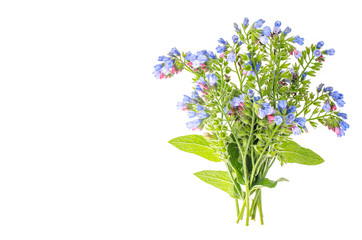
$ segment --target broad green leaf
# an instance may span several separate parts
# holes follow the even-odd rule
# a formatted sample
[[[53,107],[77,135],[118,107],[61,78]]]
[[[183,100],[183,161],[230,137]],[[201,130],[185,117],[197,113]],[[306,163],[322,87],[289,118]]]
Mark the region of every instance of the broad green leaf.
[[[229,172],[224,171],[204,170],[206,171],[201,171],[193,174],[203,181],[209,184],[226,192],[233,198],[238,198],[234,192],[233,188],[233,184],[228,173]]]
[[[280,147],[282,148],[278,151],[279,158],[282,162],[291,163],[297,163],[307,165],[317,165],[323,163],[324,161],[320,156],[311,150],[303,147],[292,141],[286,141],[288,142],[284,142]]]
[[[255,186],[261,186],[270,188],[274,188],[277,184],[278,182],[285,181],[290,181],[284,178],[279,178],[278,180],[274,181],[267,178],[263,178],[258,180],[257,180],[254,185]]]
[[[169,141],[170,144],[181,150],[186,152],[195,154],[211,161],[217,162],[221,162],[218,154],[210,147],[209,143],[203,136],[199,135],[185,135],[187,136],[183,136],[175,138]]]

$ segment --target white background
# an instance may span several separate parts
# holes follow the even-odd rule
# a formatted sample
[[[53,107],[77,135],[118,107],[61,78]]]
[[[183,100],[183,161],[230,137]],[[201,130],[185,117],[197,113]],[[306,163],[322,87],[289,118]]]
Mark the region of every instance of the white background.
[[[266,239],[361,239],[361,154],[361,75],[360,44],[362,37],[360,27],[362,18],[356,1],[194,1],[66,1],[1,1],[0,8],[0,239],[126,239]],[[270,178],[286,177],[291,181],[281,183],[274,189],[264,189],[263,204],[265,225],[261,227],[258,220],[247,227],[235,224],[235,203],[227,194],[200,181],[192,173],[207,169],[225,169],[221,163],[213,163],[193,155],[179,151],[167,142],[172,138],[191,133],[185,128],[186,114],[176,110],[176,102],[191,91],[191,75],[185,72],[167,80],[156,80],[151,73],[159,55],[165,55],[174,45],[181,51],[215,50],[219,36],[231,41],[234,22],[241,23],[246,15],[252,21],[263,18],[268,26],[280,19],[283,28],[290,25],[293,34],[304,37],[306,45],[323,40],[326,48],[335,48],[335,56],[329,57],[313,84],[326,83],[344,94],[346,103],[344,110],[348,115],[351,127],[341,139],[323,127],[294,138],[298,143],[315,151],[326,160],[322,165],[310,167],[290,164],[283,167],[276,164],[270,172]]]

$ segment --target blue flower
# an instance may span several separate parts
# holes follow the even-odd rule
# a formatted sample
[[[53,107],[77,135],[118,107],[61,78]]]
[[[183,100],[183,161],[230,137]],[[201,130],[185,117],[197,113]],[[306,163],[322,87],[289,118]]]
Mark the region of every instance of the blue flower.
[[[330,50],[326,50],[325,52],[327,55],[331,55],[331,56],[335,54],[335,50],[333,49],[328,49]]]
[[[304,43],[304,38],[299,37],[299,35],[297,35],[293,40],[293,42],[298,43],[296,44],[303,45]]]
[[[252,98],[254,94],[254,90],[250,89],[248,91],[248,96],[249,94],[250,98]]]
[[[202,105],[198,104],[197,103],[196,110],[201,111],[205,110],[205,109]]]
[[[340,99],[339,98],[336,102],[339,107],[343,107],[345,103],[344,100]]]
[[[268,43],[269,39],[265,36],[261,36],[260,38],[260,42],[265,45],[266,44]]]
[[[198,118],[203,119],[209,117],[209,115],[203,111],[201,111],[197,113]]]
[[[279,111],[284,110],[287,106],[287,101],[285,100],[280,100],[279,99],[278,104]]]
[[[347,119],[347,115],[348,114],[344,113],[339,112],[338,114],[337,112],[337,115],[346,120]]]
[[[225,51],[226,49],[226,47],[224,46],[218,46],[217,49],[216,47],[217,53],[221,53]]]
[[[191,121],[186,123],[186,127],[190,129],[194,129],[196,128],[201,124],[202,120],[203,119],[196,119],[198,120]]]
[[[239,27],[237,23],[234,23],[234,27],[236,31],[239,31]]]
[[[255,98],[254,96],[254,101],[257,102],[262,98],[260,96],[256,96]]]
[[[265,26],[263,29],[262,34],[265,36],[270,37],[271,33],[271,30],[269,26]]]
[[[327,100],[324,105],[323,104],[322,108],[325,112],[329,112],[331,108],[329,103]]]
[[[219,38],[218,42],[221,44],[226,45],[228,44],[223,38]]]
[[[196,84],[195,90],[198,91],[202,91],[202,90],[201,86],[197,85]]]
[[[302,78],[306,78],[308,71],[306,71],[302,74]]]
[[[297,59],[302,56],[302,53],[300,51],[296,50],[294,50],[298,53],[296,55],[294,52],[294,55]]]
[[[211,51],[209,51],[208,53],[207,51],[207,56],[210,58],[215,59],[216,58],[215,54]]]
[[[273,29],[273,33],[279,34],[281,31],[279,27],[274,27]]]
[[[183,103],[190,103],[191,102],[191,98],[189,96],[185,95],[184,94]]]
[[[316,48],[319,49],[324,46],[324,42],[323,41],[319,41],[321,42],[318,42]]]
[[[208,59],[204,54],[203,54],[201,53],[197,55],[197,59],[200,63],[204,63],[209,60]]]
[[[199,83],[201,83],[205,86],[207,84],[204,78],[202,77],[201,77],[196,81],[197,85]]]
[[[301,131],[299,127],[295,126],[295,128],[294,126],[292,130],[294,135],[300,135],[301,133]]]
[[[282,124],[283,121],[283,117],[281,116],[275,116],[274,118],[274,122],[278,125]]]
[[[281,25],[281,21],[276,21],[274,25],[276,27],[280,27]]]
[[[217,76],[214,74],[207,74],[206,76],[210,84],[210,86],[213,86],[217,84],[217,80],[218,80]]]
[[[296,111],[296,106],[293,105],[293,106],[288,107],[287,110],[287,114],[292,113]]]
[[[238,107],[240,105],[241,101],[239,97],[234,97],[231,101],[231,105],[234,107]]]
[[[296,116],[292,113],[289,113],[286,117],[286,124],[290,124],[294,121],[295,117]]]
[[[154,71],[153,74],[157,79],[160,78],[161,74],[161,71]]]
[[[199,97],[198,93],[199,92],[195,91],[191,93],[191,97],[194,99],[200,98]]]
[[[340,124],[341,129],[343,129],[345,131],[350,127],[348,123],[342,120],[341,119]]]
[[[201,62],[198,60],[193,60],[192,63],[192,67],[195,68],[199,68],[201,66]]]
[[[181,110],[186,107],[185,103],[181,102],[178,102],[177,105],[177,109],[180,110]]]
[[[164,56],[162,61],[165,62],[167,62],[171,60],[171,58],[169,57]]]
[[[233,51],[229,53],[227,59],[229,62],[234,62],[236,60],[236,56],[234,52]]]
[[[262,26],[265,22],[263,19],[261,19],[257,20],[254,24],[254,28],[261,28]]]
[[[236,43],[237,43],[239,38],[238,37],[237,35],[233,35],[232,38],[233,42]]]
[[[306,122],[306,118],[302,117],[298,117],[300,118],[296,118],[295,121],[295,122],[303,128],[305,127]]]
[[[160,71],[162,69],[163,65],[161,64],[156,65],[154,67],[155,71]]]
[[[158,61],[164,61],[162,60],[166,57],[164,56],[159,56],[158,59]]]
[[[180,56],[180,54],[178,50],[174,47],[174,48],[171,49],[171,54],[174,55]]]
[[[249,19],[246,17],[245,17],[243,22],[243,26],[246,27],[247,27],[249,23]]]
[[[196,116],[196,112],[192,111],[188,111],[188,117],[191,118],[195,117]]]
[[[289,27],[287,27],[283,32],[284,35],[286,35],[290,33],[291,32],[291,28]]]
[[[343,94],[341,94],[337,91],[333,91],[335,92],[331,92],[330,95],[334,100],[343,99]]]
[[[161,70],[161,71],[164,75],[168,75],[170,70],[171,69],[166,66],[164,66]]]
[[[339,137],[345,136],[345,131],[344,133],[343,129],[339,129],[339,134],[336,136]]]
[[[333,91],[333,87],[325,87],[324,90],[324,92],[328,92],[326,91],[332,92]]]
[[[322,89],[324,85],[322,82],[317,88],[317,92],[320,92]]]
[[[321,56],[321,51],[317,49],[315,49],[313,53],[314,55],[314,56],[318,57]]]
[[[191,52],[187,52],[186,56],[185,57],[186,60],[191,61],[195,60],[196,59],[196,55],[192,54]]]
[[[243,43],[244,42],[240,41],[238,42],[238,46],[242,45]]]

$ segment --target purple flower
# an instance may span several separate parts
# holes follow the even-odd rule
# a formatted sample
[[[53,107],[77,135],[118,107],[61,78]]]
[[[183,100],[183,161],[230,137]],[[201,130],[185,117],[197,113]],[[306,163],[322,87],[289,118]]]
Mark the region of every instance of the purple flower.
[[[325,52],[327,55],[331,55],[331,56],[335,54],[335,50],[333,49],[328,49],[330,50],[326,50]]]
[[[324,43],[325,42],[322,41],[318,42],[316,48],[319,49],[322,47],[323,47]]]
[[[207,85],[207,84],[204,78],[202,77],[200,77],[196,82],[197,84],[202,83],[204,86]]]
[[[279,28],[281,25],[281,21],[276,21],[274,25],[274,26]]]
[[[329,103],[327,100],[324,105],[323,104],[322,108],[325,112],[329,112],[331,108]]]
[[[217,80],[218,80],[217,76],[214,74],[207,74],[206,76],[210,84],[210,86],[213,86],[217,84]]]
[[[295,122],[303,128],[305,127],[306,122],[306,118],[302,117],[298,117],[300,118],[296,118],[295,121]]]
[[[341,112],[337,113],[338,116],[346,120],[347,118],[347,114],[346,113],[342,113]]]
[[[259,40],[260,40],[261,43],[265,45],[266,44],[268,43],[269,39],[265,36],[261,36]]]
[[[344,130],[345,131],[350,127],[348,123],[344,121],[340,121],[340,128]]]
[[[226,45],[228,44],[223,38],[219,38],[218,42],[221,44]]]
[[[322,89],[324,85],[322,82],[317,88],[317,92],[320,92]]]
[[[237,23],[234,23],[234,27],[236,31],[239,31],[239,27]]]
[[[313,53],[314,55],[314,56],[318,57],[321,56],[321,51],[319,49],[315,49]]]
[[[294,126],[292,130],[294,135],[300,135],[301,133],[301,131],[299,127],[295,126]]]
[[[293,40],[293,42],[298,43],[296,44],[303,45],[304,43],[304,38],[299,37],[299,35],[297,35]]]
[[[183,103],[190,103],[191,102],[191,98],[189,96],[185,95],[184,94]]]
[[[226,47],[224,46],[218,46],[217,49],[216,47],[217,53],[221,53],[225,51],[226,49]]]
[[[271,33],[271,30],[269,26],[265,26],[263,29],[262,34],[265,36],[270,37]]]
[[[216,58],[215,54],[211,51],[208,51],[207,54],[208,57],[214,59]]]
[[[238,46],[242,45],[243,43],[244,42],[240,41],[238,42]]]
[[[188,117],[191,118],[195,117],[196,116],[196,112],[192,111],[188,111]]]
[[[259,108],[259,112],[258,116],[261,118],[264,118],[265,116],[270,115],[274,113],[274,111],[273,107],[271,107],[269,103],[262,103],[262,106],[260,110]]]
[[[263,19],[261,19],[257,20],[254,24],[254,28],[261,28],[262,26],[265,22]]]
[[[238,42],[239,38],[237,35],[233,35],[232,38],[233,42],[236,43]]]
[[[339,107],[343,107],[345,103],[344,100],[340,99],[339,98],[336,102]]]
[[[231,105],[234,107],[238,107],[240,105],[241,101],[239,97],[234,97],[231,101]]]
[[[289,113],[286,117],[286,124],[290,124],[294,121],[295,117],[296,116],[292,113]]]
[[[278,27],[274,27],[273,29],[273,33],[279,34],[281,31],[282,30]]]
[[[201,62],[198,60],[193,60],[192,63],[192,67],[195,68],[199,68],[201,66]]]
[[[204,63],[209,60],[208,59],[204,54],[203,54],[201,53],[197,55],[197,59],[200,63]]]
[[[252,98],[254,94],[254,90],[250,89],[248,91],[248,96],[249,94],[250,98]]]
[[[249,19],[246,17],[245,17],[243,22],[243,26],[246,27],[247,27],[249,23]]]
[[[274,122],[278,125],[282,124],[283,121],[283,117],[281,116],[275,116],[274,118]]]
[[[234,53],[233,51],[229,53],[227,59],[229,62],[234,62],[236,59],[235,51]]]

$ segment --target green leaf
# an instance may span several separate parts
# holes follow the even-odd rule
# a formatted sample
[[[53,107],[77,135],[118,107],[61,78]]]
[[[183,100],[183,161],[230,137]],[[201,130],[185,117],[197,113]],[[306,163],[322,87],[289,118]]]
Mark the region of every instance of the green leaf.
[[[226,192],[233,198],[238,198],[234,192],[233,188],[233,184],[229,176],[228,172],[224,171],[204,170],[206,171],[201,171],[193,174],[203,181],[209,184]]]
[[[291,141],[286,141],[288,142],[284,142],[280,147],[282,148],[278,151],[279,158],[282,162],[291,163],[297,163],[307,165],[317,165],[323,163],[324,161],[320,156],[311,150],[306,148],[302,147],[295,142]]]
[[[254,185],[255,186],[261,186],[257,188],[263,187],[274,188],[277,184],[278,182],[285,181],[290,181],[284,178],[279,178],[278,180],[274,181],[267,178],[263,178],[258,180],[257,180]]]
[[[186,152],[195,154],[211,161],[217,162],[221,162],[218,154],[211,148],[209,143],[203,136],[199,135],[187,135],[185,136],[181,136],[173,139],[168,142],[180,150],[181,150]]]

